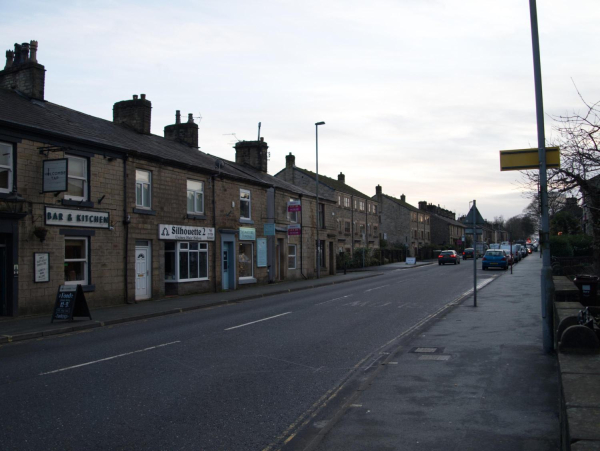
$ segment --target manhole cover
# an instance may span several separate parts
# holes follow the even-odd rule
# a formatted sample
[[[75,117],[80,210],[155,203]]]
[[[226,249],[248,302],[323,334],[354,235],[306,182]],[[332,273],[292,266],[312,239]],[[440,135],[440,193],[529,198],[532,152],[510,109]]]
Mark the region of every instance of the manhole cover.
[[[419,360],[427,360],[444,361],[449,360],[450,356],[451,355],[423,355],[419,357]]]

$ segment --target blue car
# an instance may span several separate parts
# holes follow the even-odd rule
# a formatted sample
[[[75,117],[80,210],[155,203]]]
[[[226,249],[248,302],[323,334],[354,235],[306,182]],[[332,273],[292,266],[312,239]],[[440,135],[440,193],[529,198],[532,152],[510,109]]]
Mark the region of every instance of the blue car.
[[[501,249],[496,249],[494,250],[488,250],[485,254],[482,259],[482,270],[486,270],[489,268],[500,268],[504,270],[508,269],[509,258],[505,251]]]

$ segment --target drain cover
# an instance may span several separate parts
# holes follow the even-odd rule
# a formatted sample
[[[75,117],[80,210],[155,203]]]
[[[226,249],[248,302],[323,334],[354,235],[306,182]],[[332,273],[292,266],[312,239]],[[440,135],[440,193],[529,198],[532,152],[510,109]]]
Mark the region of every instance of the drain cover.
[[[429,360],[444,361],[449,360],[450,356],[451,355],[421,355],[418,360]]]

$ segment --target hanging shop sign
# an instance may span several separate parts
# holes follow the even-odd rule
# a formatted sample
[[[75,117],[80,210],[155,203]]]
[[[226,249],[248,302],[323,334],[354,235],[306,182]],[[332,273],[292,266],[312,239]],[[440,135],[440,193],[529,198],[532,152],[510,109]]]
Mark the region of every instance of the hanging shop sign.
[[[275,236],[276,232],[275,224],[273,223],[265,223],[264,226],[264,236]]]
[[[265,238],[257,238],[257,267],[267,267],[267,239]]]
[[[158,229],[159,239],[164,240],[174,240],[197,241],[215,241],[215,229],[213,228],[178,225],[171,225],[159,224]]]
[[[45,207],[45,224],[53,226],[69,226],[93,228],[102,228],[107,229],[110,227],[109,212],[89,211],[70,209],[49,207]]]
[[[301,201],[297,200],[298,201],[291,201],[287,202],[287,206],[288,212],[297,212],[301,211]]]
[[[59,159],[43,160],[42,193],[55,192],[62,192],[67,191],[68,175],[68,159]]]
[[[292,224],[288,225],[288,236],[290,236],[301,235],[302,233],[301,225],[297,224]]]
[[[239,240],[242,241],[254,241],[256,238],[256,229],[254,228],[240,227],[239,230]]]

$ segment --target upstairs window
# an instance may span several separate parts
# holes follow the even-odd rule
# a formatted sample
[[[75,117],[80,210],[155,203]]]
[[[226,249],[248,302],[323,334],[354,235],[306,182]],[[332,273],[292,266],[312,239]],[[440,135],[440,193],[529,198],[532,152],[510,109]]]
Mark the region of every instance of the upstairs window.
[[[251,219],[251,192],[248,190],[240,189],[240,219],[244,219],[249,220]]]
[[[351,234],[351,223],[347,221],[345,223],[345,233],[349,234],[350,232]]]
[[[294,212],[288,212],[288,218],[291,223],[298,223],[298,212],[296,211],[292,211]],[[290,202],[297,201],[298,201],[298,199],[290,198],[289,200]]]
[[[346,197],[344,197],[344,207],[349,208],[350,208],[350,198]]]
[[[204,214],[204,183],[199,181],[187,180],[187,209],[188,213],[199,214]]]
[[[0,193],[8,193],[12,191],[13,185],[13,144],[4,143],[0,142]]]
[[[68,160],[68,187],[66,192],[64,198],[69,200],[84,201],[88,200],[88,162],[87,158],[78,157],[70,155],[64,155]]]
[[[136,206],[140,208],[144,208],[149,209],[151,205],[151,172],[143,170],[136,170]]]

